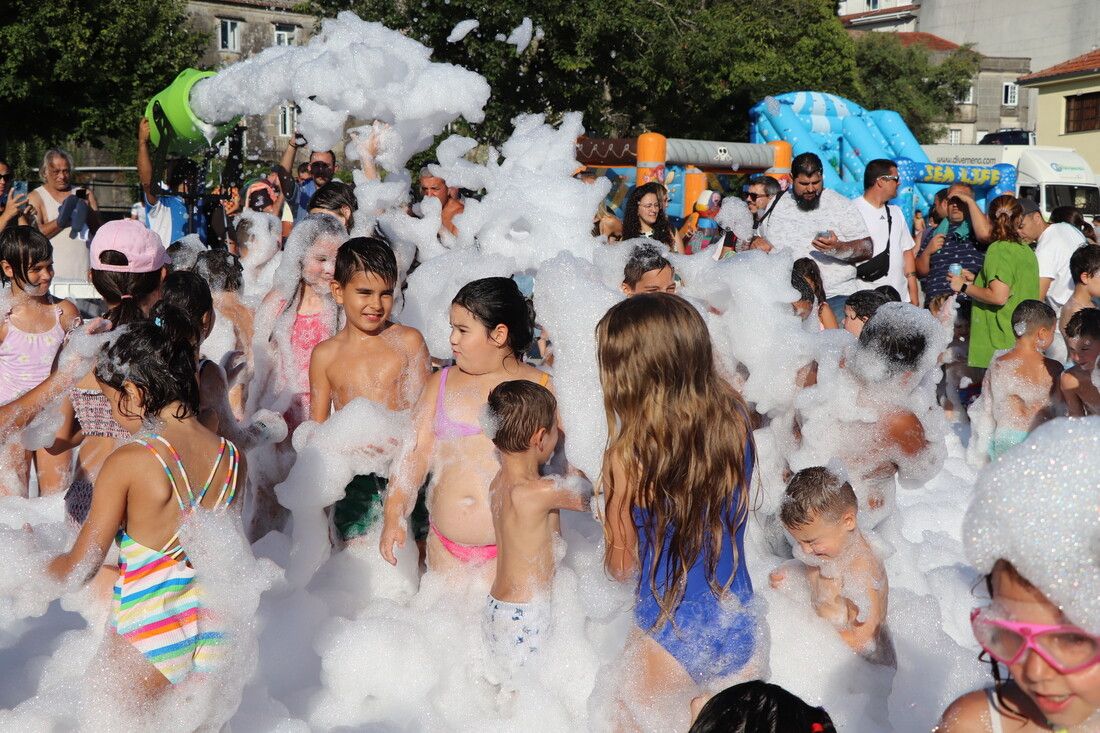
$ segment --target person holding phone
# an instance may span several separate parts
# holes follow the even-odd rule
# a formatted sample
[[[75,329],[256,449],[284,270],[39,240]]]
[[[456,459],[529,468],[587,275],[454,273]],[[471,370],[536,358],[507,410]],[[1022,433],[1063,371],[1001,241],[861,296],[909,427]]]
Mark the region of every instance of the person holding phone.
[[[74,164],[71,154],[59,148],[52,148],[44,154],[40,174],[44,183],[29,194],[28,201],[36,219],[38,228],[53,246],[55,279],[85,281],[89,268],[88,241],[101,222],[94,193],[88,189],[74,187],[72,181]]]
[[[317,190],[335,178],[338,167],[333,150],[310,150],[309,159],[309,168],[310,178],[295,186],[295,191],[286,190],[282,191],[294,210],[295,221],[300,220],[309,214],[309,201]],[[286,171],[294,170],[294,160],[299,148],[305,147],[309,142],[298,131],[290,138],[279,164]]]
[[[13,181],[13,172],[7,162],[0,158],[0,231],[13,223],[23,225],[31,224],[26,212],[28,205],[28,195],[25,181]]]

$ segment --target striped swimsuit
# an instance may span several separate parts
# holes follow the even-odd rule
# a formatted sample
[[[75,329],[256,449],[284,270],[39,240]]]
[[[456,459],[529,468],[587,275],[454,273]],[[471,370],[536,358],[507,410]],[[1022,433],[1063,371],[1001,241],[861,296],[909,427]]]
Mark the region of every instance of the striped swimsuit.
[[[137,542],[122,528],[116,538],[119,548],[119,578],[115,585],[112,623],[117,633],[131,643],[159,671],[173,684],[181,682],[193,672],[205,672],[218,665],[222,634],[203,606],[201,588],[184,550],[179,543],[178,532],[158,551]],[[228,461],[228,469],[213,510],[229,506],[235,497],[239,460],[238,452],[234,444],[222,438],[219,452],[205,484],[195,496],[179,455],[167,440],[153,433],[148,438],[136,437],[133,441],[144,446],[155,456],[166,472],[181,512],[192,513],[199,507],[223,461]],[[176,474],[162,456],[154,442],[159,442],[175,464]],[[177,473],[184,489],[177,483]]]

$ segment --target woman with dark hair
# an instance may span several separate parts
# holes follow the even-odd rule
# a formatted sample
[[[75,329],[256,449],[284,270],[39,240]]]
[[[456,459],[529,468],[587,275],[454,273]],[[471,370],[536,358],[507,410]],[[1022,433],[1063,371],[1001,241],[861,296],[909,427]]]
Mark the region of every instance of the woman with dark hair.
[[[624,213],[622,239],[627,240],[639,237],[650,237],[668,246],[675,252],[683,253],[683,245],[667,220],[666,207],[666,194],[663,186],[659,182],[652,181],[635,188],[628,198]]]
[[[1078,208],[1071,206],[1060,206],[1052,210],[1049,219],[1049,224],[1062,223],[1067,223],[1080,230],[1091,244],[1097,244],[1096,232],[1093,226],[1087,222],[1083,214]]]

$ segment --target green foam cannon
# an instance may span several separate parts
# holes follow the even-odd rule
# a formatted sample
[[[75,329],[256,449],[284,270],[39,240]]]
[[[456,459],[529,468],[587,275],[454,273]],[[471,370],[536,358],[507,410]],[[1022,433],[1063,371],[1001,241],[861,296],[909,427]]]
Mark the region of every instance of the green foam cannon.
[[[150,122],[150,141],[158,153],[177,156],[190,156],[216,143],[227,135],[237,124],[238,118],[218,126],[212,140],[208,139],[204,130],[211,129],[192,110],[189,103],[190,93],[195,84],[202,79],[213,76],[216,72],[187,68],[180,72],[173,82],[150,99],[145,110],[145,116]]]

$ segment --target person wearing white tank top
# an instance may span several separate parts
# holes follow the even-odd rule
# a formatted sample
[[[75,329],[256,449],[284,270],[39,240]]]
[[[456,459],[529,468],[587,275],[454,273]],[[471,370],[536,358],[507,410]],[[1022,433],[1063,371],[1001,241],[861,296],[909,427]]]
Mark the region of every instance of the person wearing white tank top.
[[[45,154],[41,173],[45,183],[30,193],[29,201],[35,210],[39,230],[50,239],[54,252],[54,264],[55,278],[61,280],[86,280],[89,267],[88,241],[90,237],[89,225],[94,228],[99,224],[98,208],[94,195],[90,190],[87,194],[88,215],[85,222],[76,232],[71,225],[60,228],[57,220],[60,209],[65,200],[76,193],[71,184],[72,172],[72,160],[68,153],[58,149],[52,149]]]

